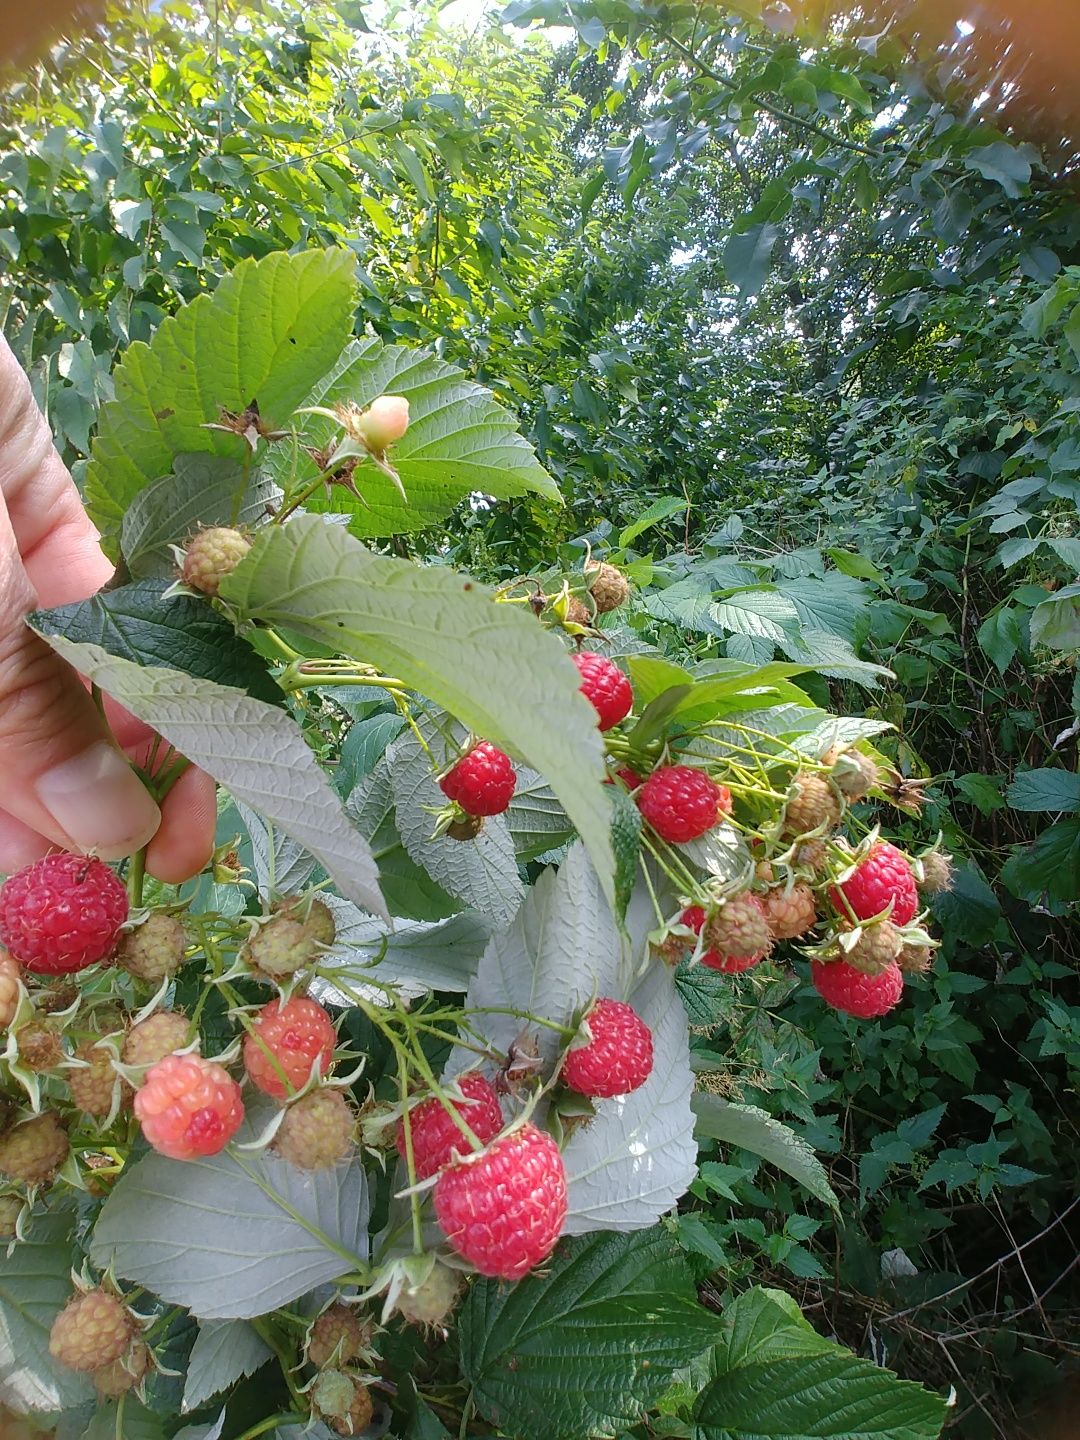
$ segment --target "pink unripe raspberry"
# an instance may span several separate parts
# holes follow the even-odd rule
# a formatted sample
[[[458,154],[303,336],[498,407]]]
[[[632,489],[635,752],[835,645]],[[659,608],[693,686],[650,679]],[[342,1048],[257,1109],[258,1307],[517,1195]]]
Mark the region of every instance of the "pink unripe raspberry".
[[[590,652],[578,652],[571,657],[581,676],[581,691],[597,711],[599,729],[604,733],[626,718],[633,706],[633,691],[628,679],[614,662],[604,656]]]
[[[148,1143],[156,1150],[172,1159],[187,1160],[220,1152],[238,1131],[244,1117],[240,1088],[222,1067],[195,1054],[173,1055],[167,1056],[152,1066],[134,1100],[135,1112]]]
[[[437,1220],[452,1248],[482,1274],[517,1281],[549,1255],[562,1230],[568,1207],[565,1168],[556,1141],[529,1122],[514,1131],[495,1140],[478,1157],[461,1160],[442,1170],[436,1183],[433,1200]]]
[[[409,1118],[414,1162],[417,1178],[423,1180],[434,1174],[452,1159],[455,1153],[468,1154],[472,1148],[469,1140],[437,1097],[432,1096],[410,1107]],[[497,1094],[488,1080],[476,1070],[459,1077],[458,1085],[467,1099],[466,1103],[457,1102],[450,1098],[449,1102],[483,1145],[489,1143],[503,1127],[504,1121]],[[407,1154],[404,1121],[399,1121],[396,1136],[397,1148],[403,1159]]]
[[[869,1019],[882,1017],[900,1001],[903,990],[903,975],[894,961],[878,974],[870,975],[840,960],[826,961],[814,961],[811,966],[813,984],[827,1004],[833,1008],[857,1018]]]
[[[863,926],[853,946],[841,954],[844,962],[866,974],[879,975],[898,959],[903,943],[900,933],[890,921],[884,920]]]
[[[812,773],[799,774],[794,778],[792,796],[785,807],[783,831],[786,836],[793,838],[817,830],[823,826],[831,829],[837,825],[841,817],[842,803],[837,792],[826,778]]]
[[[125,1353],[109,1364],[91,1371],[91,1378],[98,1393],[107,1398],[116,1398],[134,1389],[142,1380],[151,1366],[152,1358],[149,1349],[143,1341],[136,1339]]]
[[[332,1062],[337,1036],[333,1025],[325,1010],[313,1000],[295,997],[287,1001],[275,1000],[262,1007],[255,1018],[253,1028],[245,1037],[243,1048],[244,1065],[249,1076],[258,1089],[279,1100],[302,1088],[310,1077],[314,1066],[318,1075],[325,1074]]]
[[[902,927],[910,923],[918,909],[918,895],[911,867],[904,853],[888,842],[880,841],[873,845],[869,853],[846,881],[830,890],[830,898],[840,915],[846,919],[869,920],[891,908],[888,918],[896,925]]]
[[[702,964],[708,968],[727,973],[737,973],[753,967],[768,955],[772,947],[772,937],[764,908],[756,896],[746,893],[729,898],[708,918],[701,907],[693,906],[682,913],[682,922],[700,935],[704,929],[704,950],[700,958]]]
[[[357,433],[368,450],[381,455],[387,448],[405,435],[409,424],[409,401],[404,396],[384,395],[374,400],[356,422]]]
[[[659,767],[647,778],[635,795],[636,802],[643,817],[661,838],[671,843],[684,843],[699,837],[715,826],[724,814],[731,811],[731,796],[727,788],[716,783],[703,770],[681,765]]]
[[[128,893],[113,871],[100,860],[65,853],[46,856],[12,875],[0,889],[0,938],[15,959],[34,972],[52,975],[76,972],[109,957],[129,912]]]
[[[112,1064],[112,1058],[108,1049],[92,1040],[80,1044],[75,1053],[76,1059],[85,1061],[86,1065],[73,1068],[66,1073],[73,1102],[84,1113],[97,1117],[107,1116],[111,1110],[115,1087],[119,1081],[119,1077]]]
[[[508,808],[516,787],[516,773],[508,756],[490,742],[481,741],[459,760],[439,781],[442,792],[468,815],[485,817],[501,814]]]
[[[788,891],[782,886],[770,890],[763,896],[761,901],[772,936],[776,940],[789,940],[799,938],[812,928],[817,920],[815,895],[808,885],[799,881]]]
[[[91,1372],[118,1360],[127,1350],[135,1328],[133,1319],[119,1299],[99,1287],[77,1295],[56,1316],[50,1331],[49,1350],[52,1357],[68,1368],[79,1372]]]
[[[561,1078],[571,1089],[590,1097],[605,1098],[631,1093],[645,1083],[653,1069],[653,1040],[651,1030],[629,1004],[609,998],[599,998],[590,1009],[583,1023],[587,1043],[572,1046],[565,1057]]]

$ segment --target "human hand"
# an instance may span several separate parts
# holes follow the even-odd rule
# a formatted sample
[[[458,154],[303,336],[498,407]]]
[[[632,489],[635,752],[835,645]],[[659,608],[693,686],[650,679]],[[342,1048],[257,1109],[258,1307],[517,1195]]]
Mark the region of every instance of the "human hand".
[[[215,792],[210,777],[191,767],[183,773],[159,808],[123,754],[145,763],[154,739],[148,728],[118,708],[109,708],[107,727],[79,675],[23,623],[27,611],[87,599],[109,580],[112,569],[33,399],[29,383],[6,343],[0,338],[0,872],[10,872],[56,848],[95,852],[103,859],[119,859],[149,844],[146,868],[159,879],[176,884],[199,871],[211,854],[215,827]]]

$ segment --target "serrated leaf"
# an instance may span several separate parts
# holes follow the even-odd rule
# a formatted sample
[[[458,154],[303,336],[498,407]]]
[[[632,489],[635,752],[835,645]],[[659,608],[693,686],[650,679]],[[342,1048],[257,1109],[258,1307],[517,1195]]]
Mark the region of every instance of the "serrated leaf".
[[[253,1373],[272,1356],[273,1352],[250,1325],[243,1321],[206,1321],[201,1325],[189,1358],[182,1404],[183,1412],[197,1409],[212,1397],[223,1392]]]
[[[1021,645],[1022,637],[1017,611],[1010,606],[993,612],[978,629],[976,637],[981,648],[994,664],[1000,673],[1004,674]]]
[[[123,1440],[164,1440],[163,1418],[152,1412],[131,1395],[125,1397],[122,1413],[118,1401],[101,1401],[88,1426],[82,1434],[81,1440],[115,1440],[121,1418]]]
[[[169,582],[153,578],[99,593],[85,601],[32,613],[28,621],[39,631],[63,636],[68,642],[100,646],[106,653],[146,666],[158,666],[180,671],[197,678],[228,684],[271,704],[283,706],[284,696],[250,646],[238,636],[232,626],[204,601],[181,595],[162,599]]]
[[[724,1311],[723,1320],[724,1337],[714,1361],[716,1368],[723,1373],[750,1363],[766,1362],[794,1356],[823,1353],[836,1348],[832,1342],[818,1334],[806,1320],[795,1301],[783,1291],[754,1286],[736,1298]]]
[[[503,748],[546,777],[587,846],[609,897],[613,895],[613,862],[602,763],[603,747],[593,708],[579,692],[580,677],[561,643],[515,606],[495,603],[481,586],[441,567],[423,567],[373,554],[340,528],[326,526],[314,517],[299,517],[287,526],[264,529],[244,562],[224,582],[221,594],[245,616],[280,625],[329,645],[398,677],[446,709],[471,730]],[[567,746],[564,736],[572,730],[576,743]]]
[[[48,1412],[75,1407],[93,1399],[95,1393],[88,1379],[54,1362],[49,1353],[49,1334],[54,1317],[73,1295],[71,1272],[75,1214],[59,1210],[33,1216],[27,1240],[16,1245],[12,1252],[0,1257],[0,1402],[19,1413]]]
[[[386,758],[394,800],[397,825],[403,843],[412,860],[423,867],[437,884],[468,907],[479,912],[495,926],[508,925],[525,894],[505,820],[502,816],[489,817],[475,840],[459,841],[447,836],[432,838],[435,819],[433,812],[447,803],[434,778],[432,763],[440,768],[454,755],[443,738],[430,729],[426,737],[433,754],[431,758],[410,730],[391,745]]]
[[[215,1421],[209,1424],[194,1425],[185,1427],[174,1436],[174,1440],[219,1440],[223,1430],[226,1418],[226,1412],[223,1408],[220,1414]]]
[[[1026,812],[1072,812],[1080,810],[1080,774],[1062,769],[1045,768],[1031,770],[1018,774],[1007,788],[1005,794],[1006,801],[1013,809]]]
[[[938,1440],[945,1417],[945,1403],[940,1397],[912,1382],[898,1380],[893,1374],[836,1346],[822,1352],[742,1365],[712,1381],[700,1397],[694,1414],[701,1425],[752,1440]]]
[[[669,496],[659,498],[648,505],[637,518],[620,532],[618,541],[619,547],[624,549],[648,529],[688,509],[688,502],[682,498]]]
[[[1030,630],[1032,645],[1041,644],[1052,648],[1065,650],[1080,649],[1080,583],[1061,588],[1046,600],[1038,604],[1031,613]]]
[[[696,1303],[687,1265],[664,1232],[653,1230],[632,1235],[595,1235],[562,1242],[543,1272],[510,1286],[482,1280],[471,1288],[460,1318],[461,1367],[484,1417],[506,1434],[552,1440],[580,1440],[584,1435],[617,1433],[632,1426],[666,1388],[674,1371],[705,1349],[717,1336],[720,1322]]]
[[[468,992],[468,1009],[510,1009],[526,1012],[565,1025],[580,1006],[595,994],[625,999],[632,977],[627,947],[604,900],[596,874],[581,844],[574,844],[561,867],[547,867],[529,890],[511,925],[492,936]],[[505,1054],[523,1027],[520,1017],[510,1014],[482,1014],[472,1019],[494,1048]],[[535,1036],[541,1055],[549,1063],[555,1059],[561,1042],[556,1032],[543,1027]]]
[[[339,799],[318,766],[296,723],[283,711],[233,689],[164,668],[144,668],[104,652],[98,645],[76,645],[43,630],[44,639],[65,659],[226,788],[308,848],[323,865],[346,897],[383,916],[387,915],[371,850],[347,819]]]
[[[792,601],[772,590],[743,590],[709,605],[708,614],[713,626],[720,630],[779,643],[786,639],[797,640],[799,636],[798,612]]]
[[[612,841],[615,858],[616,914],[620,922],[625,915],[637,877],[641,846],[642,820],[640,811],[629,794],[616,785],[611,786],[612,813]]]
[[[186,1306],[202,1320],[253,1318],[288,1303],[307,1291],[352,1271],[367,1257],[368,1204],[365,1173],[358,1160],[326,1171],[304,1172],[267,1153],[243,1154],[229,1152],[181,1163],[153,1153],[146,1156],[122,1176],[99,1214],[90,1251],[95,1264],[149,1289],[167,1302]]]
[[[176,563],[171,546],[183,546],[201,526],[230,525],[254,528],[280,500],[280,492],[270,480],[260,475],[247,478],[243,466],[235,459],[211,455],[177,455],[171,472],[148,485],[136,495],[122,521],[120,542],[130,575],[135,579],[175,577]]]
[[[177,454],[209,453],[241,459],[247,442],[240,437],[203,428],[207,422],[217,423],[222,407],[237,413],[257,400],[263,421],[279,426],[288,423],[293,411],[339,356],[351,328],[355,256],[342,248],[288,254],[279,250],[259,260],[242,261],[210,294],[200,296],[162,323],[149,344],[132,343],[114,375],[116,398],[102,408],[87,473],[86,502],[111,554],[115,555],[123,516],[129,504],[146,485],[169,472]]]
[[[365,536],[381,536],[425,528],[448,513],[470,493],[481,492],[501,499],[532,492],[558,501],[559,489],[537,460],[531,445],[518,433],[514,417],[493,399],[491,393],[427,350],[390,345],[373,339],[351,342],[332,372],[313,390],[306,403],[329,408],[350,401],[364,407],[381,394],[404,395],[410,403],[410,420],[406,435],[394,445],[390,458],[405,491],[405,501],[391,479],[367,463],[353,473],[364,502],[338,487],[329,498],[314,497],[309,507],[349,513],[352,532]],[[270,457],[270,472],[282,486],[290,476],[302,482],[317,475],[313,462],[280,449]],[[305,443],[321,448],[341,431],[339,426],[323,416],[307,416],[303,428]]]
[[[734,1104],[714,1095],[699,1091],[692,1096],[691,1101],[698,1136],[745,1149],[788,1174],[817,1198],[835,1210],[839,1208],[837,1199],[823,1167],[809,1146],[786,1126],[756,1107]]]
[[[830,572],[818,577],[808,576],[777,581],[775,590],[793,603],[804,632],[820,631],[844,639],[850,646],[856,642],[856,620],[867,604],[870,595],[860,580],[844,574]]]
[[[1013,854],[1001,869],[1001,878],[1012,894],[1032,902],[1038,902],[1045,894],[1065,903],[1074,902],[1080,891],[1080,819],[1071,818],[1055,823],[1042,833],[1033,844]]]
[[[233,803],[250,839],[255,881],[262,895],[291,895],[301,890],[316,869],[316,858],[301,844],[248,806],[234,798]]]
[[[333,984],[339,975],[353,975],[362,982],[365,978],[394,983],[421,993],[427,990],[465,992],[490,938],[490,927],[478,913],[467,911],[441,922],[429,923],[396,919],[392,931],[348,902],[326,893],[323,898],[334,914],[337,930],[334,949],[321,961],[320,970]]]
[[[397,830],[389,772],[384,756],[375,767],[352,791],[345,806],[346,813],[369,843],[377,859],[381,888],[393,916],[426,921],[446,918],[461,908],[460,904],[439,887],[423,868],[412,860],[405,849]]]
[[[546,853],[572,839],[574,832],[564,809],[545,780],[539,774],[524,767],[519,767],[517,785],[506,819],[515,854],[520,864]]]

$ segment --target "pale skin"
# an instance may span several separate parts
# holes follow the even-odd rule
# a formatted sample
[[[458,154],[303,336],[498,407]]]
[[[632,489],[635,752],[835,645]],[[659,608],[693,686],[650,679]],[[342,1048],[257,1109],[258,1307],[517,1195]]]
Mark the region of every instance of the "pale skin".
[[[159,808],[129,761],[145,761],[154,739],[149,729],[118,708],[107,704],[107,726],[81,678],[24,624],[27,611],[87,599],[109,581],[113,570],[34,400],[26,377],[5,342],[0,339],[0,873],[9,873],[56,849],[92,852],[108,860],[118,860],[147,846],[146,870],[165,882],[178,883],[199,872],[211,855],[215,825],[214,782],[193,767],[184,772]]]

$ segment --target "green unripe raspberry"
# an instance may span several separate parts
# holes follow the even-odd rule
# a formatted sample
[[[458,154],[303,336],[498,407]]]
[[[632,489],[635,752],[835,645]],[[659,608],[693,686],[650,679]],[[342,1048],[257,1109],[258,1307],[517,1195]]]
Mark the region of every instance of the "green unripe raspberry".
[[[145,922],[122,936],[114,961],[135,977],[152,984],[158,984],[163,979],[175,973],[183,962],[187,938],[182,922],[175,916],[159,911],[152,912]]]
[[[17,1222],[23,1208],[23,1200],[18,1195],[0,1195],[0,1240],[8,1240],[15,1237]]]
[[[217,596],[221,582],[244,558],[251,549],[251,541],[238,530],[228,527],[210,527],[199,532],[188,545],[181,572],[182,578],[187,585],[209,596]]]
[[[336,937],[336,924],[333,914],[325,902],[313,896],[303,897],[287,897],[277,902],[273,907],[274,915],[281,915],[302,925],[310,939],[325,947],[332,946]]]
[[[68,1137],[57,1116],[51,1112],[46,1112],[14,1127],[0,1138],[0,1173],[31,1186],[46,1183],[51,1180],[67,1158],[70,1148]]]
[[[320,1375],[311,1390],[312,1407],[339,1435],[348,1436],[360,1434],[370,1424],[374,1409],[370,1394],[366,1387],[338,1370],[329,1370]]]
[[[82,1372],[90,1372],[112,1364],[126,1352],[134,1330],[134,1324],[129,1313],[116,1297],[101,1289],[94,1289],[73,1297],[55,1319],[50,1332],[49,1351],[53,1358],[70,1369]]]
[[[91,1040],[80,1045],[75,1052],[76,1058],[87,1062],[85,1067],[72,1068],[68,1073],[68,1082],[74,1104],[86,1114],[97,1117],[107,1116],[112,1106],[114,1088],[119,1078],[113,1067],[111,1053]]]
[[[409,1323],[422,1326],[435,1327],[442,1325],[454,1308],[464,1286],[464,1279],[461,1273],[438,1261],[426,1279],[419,1286],[403,1288],[397,1300],[397,1308],[404,1319]]]
[[[273,1141],[274,1148],[281,1157],[302,1170],[318,1170],[332,1167],[345,1157],[352,1147],[355,1116],[340,1091],[329,1089],[313,1090],[289,1106]]]
[[[123,1044],[121,1058],[124,1063],[133,1066],[147,1066],[155,1064],[166,1056],[186,1047],[189,1037],[189,1019],[180,1013],[163,1010],[156,1012],[131,1028]]]
[[[868,975],[878,975],[885,971],[900,954],[903,942],[897,929],[890,921],[884,920],[863,928],[858,939],[852,948],[841,955],[850,965]]]
[[[314,961],[319,947],[304,923],[279,914],[257,928],[250,937],[244,949],[244,957],[253,969],[274,980],[287,978]]]

